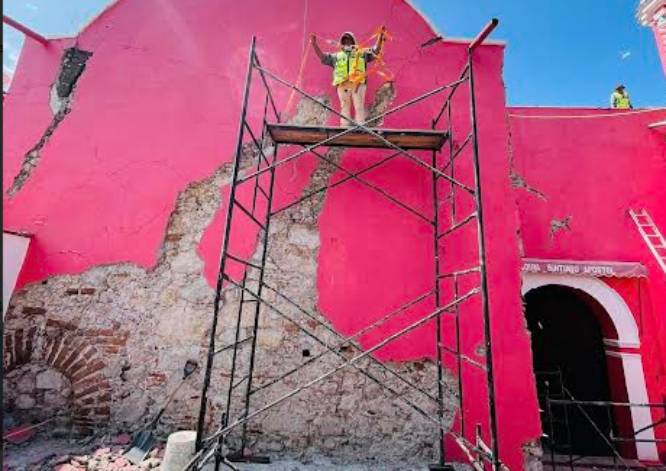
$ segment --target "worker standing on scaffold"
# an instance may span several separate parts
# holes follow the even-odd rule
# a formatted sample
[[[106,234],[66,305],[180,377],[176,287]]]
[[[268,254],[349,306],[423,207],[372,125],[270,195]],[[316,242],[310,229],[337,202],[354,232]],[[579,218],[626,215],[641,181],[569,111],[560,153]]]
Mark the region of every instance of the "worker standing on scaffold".
[[[371,48],[361,48],[357,44],[354,34],[350,32],[343,33],[339,41],[341,50],[335,53],[328,54],[321,51],[315,34],[311,35],[311,43],[317,55],[323,64],[333,67],[333,84],[337,89],[340,102],[340,113],[345,117],[340,120],[340,126],[350,126],[351,112],[352,102],[354,107],[356,122],[363,124],[366,118],[365,103],[365,96],[367,85],[367,64],[381,55],[386,34],[386,30],[383,26],[379,32],[375,46]]]

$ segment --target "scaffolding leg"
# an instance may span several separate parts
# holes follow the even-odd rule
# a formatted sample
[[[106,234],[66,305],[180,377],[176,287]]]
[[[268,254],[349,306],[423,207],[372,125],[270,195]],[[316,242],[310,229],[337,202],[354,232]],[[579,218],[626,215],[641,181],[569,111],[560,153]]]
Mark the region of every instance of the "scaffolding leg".
[[[207,396],[215,354],[215,340],[220,310],[222,287],[231,227],[234,205],[230,204],[227,212],[225,233],[217,281],[213,315],[211,325],[207,359],[197,424],[196,450],[201,448],[205,426],[205,420],[207,408]],[[234,201],[240,166],[244,128],[243,124],[246,118],[255,52],[256,38],[253,36],[250,49],[241,116],[241,123],[239,127],[230,194],[230,201]]]
[[[434,276],[434,289],[435,309],[441,308],[440,283],[440,274],[441,276],[439,253],[439,209],[438,186],[438,175],[432,171],[433,224]],[[437,367],[437,410],[438,420],[443,420],[444,410],[443,371],[443,350],[442,327],[441,316],[437,316],[436,321],[436,334],[435,339],[436,343]],[[445,433],[442,427],[438,427],[438,439],[439,459],[438,463],[429,465],[430,471],[453,471],[453,467],[446,464],[446,460],[444,443]],[[437,151],[432,151],[432,167],[437,169]]]
[[[264,225],[262,236],[262,246],[257,285],[257,298],[261,299],[264,283],[265,269],[267,258],[273,195],[275,179],[275,168],[273,167],[269,173],[269,186]],[[243,406],[244,408],[243,417],[247,417],[250,412],[250,403],[252,392],[254,369],[255,365],[259,322],[261,310],[261,303],[256,300],[255,304],[252,328],[250,358],[249,369],[246,384]],[[270,463],[269,457],[259,456],[250,456],[246,454],[247,442],[247,432],[248,422],[244,422],[242,428],[241,446],[238,453],[229,460],[241,462],[264,463]],[[277,161],[278,147],[276,143],[273,154],[272,165]],[[261,178],[258,174],[257,179]]]
[[[478,254],[480,270],[481,294],[485,347],[486,373],[489,414],[489,424],[490,446],[492,453],[491,469],[495,471],[500,469],[499,445],[497,427],[492,342],[492,336],[487,275],[487,264],[483,210],[482,189],[480,171],[480,164],[478,144],[478,134],[474,75],[472,50],[470,49],[468,56],[470,99],[470,112],[472,123],[473,166],[474,170],[476,212],[477,218]]]

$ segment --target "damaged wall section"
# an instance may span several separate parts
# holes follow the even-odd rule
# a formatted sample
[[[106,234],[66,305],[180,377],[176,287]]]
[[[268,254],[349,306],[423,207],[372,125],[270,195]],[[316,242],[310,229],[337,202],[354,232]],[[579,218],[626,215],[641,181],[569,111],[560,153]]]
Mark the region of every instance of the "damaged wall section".
[[[66,116],[71,110],[75,88],[78,81],[86,66],[86,63],[93,53],[72,46],[64,51],[59,72],[56,79],[51,88],[49,102],[53,115],[53,119],[39,140],[25,155],[19,172],[15,177],[7,192],[8,197],[14,196],[25,184],[39,163],[42,150]]]
[[[229,183],[231,165],[224,164],[208,179],[191,184],[179,196],[168,224],[157,266],[150,271],[128,264],[96,267],[80,275],[53,277],[42,283],[30,285],[14,296],[7,321],[8,345],[22,345],[6,361],[12,384],[33,385],[18,395],[9,397],[6,407],[19,418],[25,416],[30,405],[41,404],[46,415],[53,401],[67,401],[66,407],[93,411],[93,415],[74,414],[74,424],[84,431],[110,423],[113,428],[134,429],[149,418],[178,379],[183,364],[190,358],[204,365],[206,330],[212,309],[213,291],[203,278],[203,262],[197,255],[197,244],[223,203],[221,188]],[[394,461],[410,456],[415,462],[434,459],[434,426],[398,403],[396,398],[353,369],[338,375],[250,423],[251,447],[257,452],[279,452],[306,458],[328,452],[343,460],[361,460],[369,453],[379,459]],[[301,205],[293,207],[273,219],[266,280],[269,285],[282,287],[286,294],[327,321],[317,310],[317,286],[319,238],[318,219],[328,192],[321,192]],[[322,352],[323,347],[268,309],[263,313],[258,339],[257,382],[267,382],[286,369]],[[162,421],[160,430],[169,431],[176,427],[193,427],[201,376],[185,384]],[[339,360],[332,354],[321,363],[315,363],[285,383],[266,388],[254,398],[257,406],[283,394],[298,382],[335,366]],[[390,365],[422,387],[435,391],[434,364],[428,360]],[[229,288],[225,294],[219,345],[228,343],[239,293]],[[45,390],[34,382],[34,376],[41,374],[50,366],[63,376],[59,396],[44,400]],[[293,122],[323,124],[328,113],[313,102],[302,100]],[[320,160],[300,194],[311,191],[328,183],[336,168]],[[391,83],[381,87],[369,112],[374,113],[384,111],[395,96]],[[452,422],[456,403],[454,382],[447,377],[447,420]],[[209,417],[211,427],[219,421],[223,394],[213,393]],[[214,391],[220,393],[229,373],[227,363],[214,371]],[[88,363],[80,362],[93,353],[85,345],[93,345],[103,353],[104,362],[94,361],[95,368],[88,373]],[[244,146],[242,171],[248,169],[256,155],[252,146]],[[267,295],[278,309],[294,314],[292,306],[276,296]],[[334,344],[337,337],[309,324],[329,344]],[[330,149],[325,156],[338,163],[343,149]],[[435,406],[417,393],[413,400],[426,408]],[[85,406],[91,397],[102,401],[91,407]],[[402,385],[400,395],[415,395]],[[386,375],[374,365],[374,376]],[[373,365],[368,361],[358,366],[373,369]],[[73,339],[59,342],[57,348],[53,346],[54,339]]]

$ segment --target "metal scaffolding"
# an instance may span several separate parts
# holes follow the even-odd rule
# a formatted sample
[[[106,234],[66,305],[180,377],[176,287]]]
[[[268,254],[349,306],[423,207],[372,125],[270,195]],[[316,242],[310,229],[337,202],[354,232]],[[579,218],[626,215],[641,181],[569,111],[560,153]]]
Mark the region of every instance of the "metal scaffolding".
[[[252,38],[225,223],[225,231],[217,280],[207,359],[197,427],[196,454],[187,469],[199,469],[214,458],[216,471],[222,465],[235,470],[234,462],[268,462],[267,458],[249,456],[246,452],[248,422],[345,368],[352,368],[395,396],[436,428],[439,460],[431,469],[452,469],[445,458],[444,439],[448,434],[461,448],[476,470],[501,469],[496,417],[483,210],[479,168],[478,137],[473,57],[475,50],[498,23],[493,19],[469,46],[467,63],[456,81],[438,87],[374,117],[365,123],[352,122],[347,128],[295,126],[282,123],[269,81],[288,88],[337,116],[342,116],[336,110],[262,66]],[[321,192],[350,180],[363,184],[432,226],[434,287],[348,337],[339,334],[325,319],[303,307],[265,279],[271,220],[277,213],[302,202]],[[269,311],[293,325],[324,348],[323,352],[257,386],[254,381],[259,323],[264,311]],[[437,325],[433,344],[436,350],[437,392],[432,393],[418,386],[403,374],[375,359],[373,353],[395,340],[429,323]],[[412,161],[430,174],[432,179],[432,213],[425,214],[364,179],[362,175],[398,157]],[[345,174],[343,178],[306,194],[282,208],[275,208],[276,168],[310,153]],[[445,97],[429,130],[389,130],[372,127],[387,116],[432,97]],[[474,360],[461,349],[460,305],[477,296],[483,322],[484,362]],[[441,248],[446,239],[470,226],[476,224],[475,264],[446,272],[442,269]],[[258,391],[267,389],[326,356],[335,355],[340,360],[336,366],[267,403],[255,404],[252,399]],[[481,371],[487,388],[487,427],[469,421],[465,414],[463,373],[467,367]],[[358,171],[349,171],[316,149],[323,146],[367,147],[390,149],[390,154]],[[231,355],[228,382],[219,426],[213,431],[207,431],[206,421],[213,368],[219,355]],[[435,302],[433,311],[366,349],[362,349],[357,339],[427,299]],[[233,221],[241,214],[257,227],[260,235],[259,254],[253,261],[232,253],[230,240],[236,228]],[[446,354],[454,360],[458,383],[458,426],[451,429],[444,422],[444,363]],[[223,325],[222,329],[233,329],[233,343],[219,347],[216,342],[224,286],[238,289],[240,295],[234,325]],[[456,147],[453,140],[453,98],[460,87],[469,87],[469,131]],[[360,364],[361,360],[367,361],[390,377],[423,394],[436,410],[434,414],[399,393],[388,383]],[[263,91],[263,115],[259,132],[252,129],[248,112],[252,79],[257,74]],[[456,174],[464,149],[470,150],[474,184],[465,184]],[[442,321],[446,314],[454,322],[453,347],[445,346]],[[246,185],[252,186],[252,205],[240,204],[237,189]],[[469,214],[459,215],[460,194],[470,199],[474,208]],[[247,145],[253,148],[253,169],[241,172],[242,159],[247,159]],[[302,145],[302,149],[287,156],[280,156],[279,149],[282,144]],[[313,324],[338,340],[333,346],[314,330]],[[298,312],[296,316],[277,306],[273,299],[280,299]],[[240,444],[233,448],[228,439],[231,432],[240,433]],[[231,275],[230,264],[243,266],[243,275]],[[419,158],[414,151],[431,153],[428,159]],[[355,351],[352,356],[341,354],[341,347]],[[445,296],[444,283],[448,284],[452,297]],[[243,337],[244,326],[249,326],[251,334]],[[442,195],[442,183],[448,186],[447,196]],[[307,318],[308,324],[299,323],[298,318]],[[445,204],[448,218],[441,214]]]

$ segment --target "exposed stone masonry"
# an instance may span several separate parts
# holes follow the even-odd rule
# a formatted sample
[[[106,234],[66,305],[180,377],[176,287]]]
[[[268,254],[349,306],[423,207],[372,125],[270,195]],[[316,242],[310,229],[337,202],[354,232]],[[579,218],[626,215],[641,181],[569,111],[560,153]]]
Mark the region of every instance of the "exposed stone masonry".
[[[230,182],[231,164],[224,164],[208,179],[193,183],[181,192],[170,217],[156,267],[149,270],[125,263],[95,267],[79,275],[61,275],[26,287],[13,297],[7,319],[5,364],[13,377],[31,378],[48,367],[60,373],[72,394],[63,396],[71,405],[76,423],[82,427],[108,426],[134,431],[153,416],[168,392],[179,382],[186,359],[195,359],[203,367],[214,293],[203,277],[203,262],[195,253],[201,236],[221,205],[220,188]],[[250,448],[256,452],[271,452],[307,458],[322,453],[352,460],[373,456],[376,460],[410,457],[423,463],[433,458],[437,434],[436,427],[405,406],[399,405],[400,400],[354,369],[346,369],[250,422]],[[317,310],[317,261],[319,246],[318,218],[327,192],[323,192],[271,219],[266,281],[320,319],[327,321]],[[261,311],[254,387],[259,386],[322,351],[325,347],[268,308]],[[185,383],[161,421],[160,432],[194,427],[199,404],[202,370]],[[342,360],[332,353],[279,383],[252,395],[252,410],[338,365]],[[217,426],[226,401],[224,393],[229,372],[230,355],[219,355],[214,372],[208,419],[210,431]],[[303,315],[285,300],[269,290],[263,292],[266,300],[331,346],[340,342],[336,336]],[[436,395],[435,366],[428,361],[386,365],[406,375],[412,382]],[[358,364],[427,411],[434,412],[435,405],[421,393],[412,390],[369,361]],[[239,290],[230,288],[225,291],[218,346],[232,343]],[[300,101],[294,123],[323,124],[328,117],[326,111],[311,100]],[[336,167],[320,161],[304,192],[310,192],[326,184]],[[371,116],[386,110],[395,95],[391,83],[380,88],[370,109]],[[445,420],[451,421],[455,407],[455,385],[449,377],[444,380],[448,402]],[[256,155],[250,145],[244,147],[242,169],[248,169]],[[246,335],[250,331],[252,312],[248,304],[242,320]],[[344,150],[329,149],[325,157],[339,164]],[[34,386],[33,399],[47,405],[41,388]],[[339,352],[348,358],[355,351],[349,346]],[[262,253],[259,241],[254,257]],[[10,407],[18,408],[16,395]],[[248,366],[245,356],[239,365]]]

